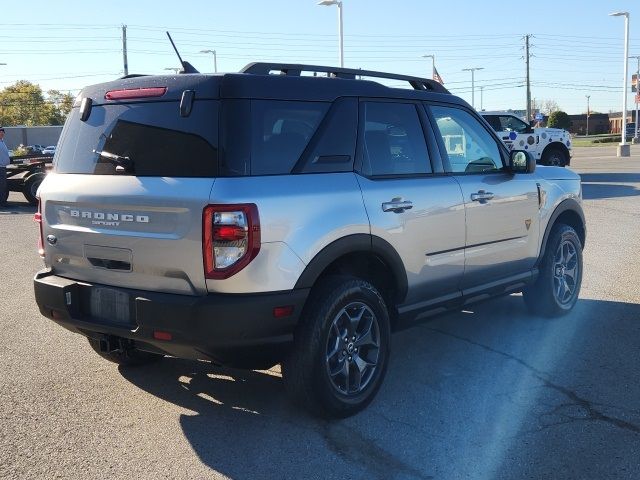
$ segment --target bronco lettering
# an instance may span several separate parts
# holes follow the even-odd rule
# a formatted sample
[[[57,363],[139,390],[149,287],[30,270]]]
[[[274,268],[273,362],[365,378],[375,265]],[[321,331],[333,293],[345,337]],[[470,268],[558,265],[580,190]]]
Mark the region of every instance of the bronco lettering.
[[[94,220],[91,224],[109,225],[118,226],[120,222],[149,223],[150,221],[150,217],[146,215],[123,214],[110,212],[99,212],[83,211],[72,209],[69,212],[70,216],[76,218],[84,218]],[[103,222],[106,218],[107,222]]]

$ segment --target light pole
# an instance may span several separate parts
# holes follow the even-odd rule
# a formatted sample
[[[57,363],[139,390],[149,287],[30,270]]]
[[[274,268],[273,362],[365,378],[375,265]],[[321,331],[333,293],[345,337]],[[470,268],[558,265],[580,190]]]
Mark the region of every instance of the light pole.
[[[340,67],[344,67],[344,55],[343,32],[343,4],[342,0],[323,0],[318,2],[318,5],[326,6],[337,5],[338,11],[339,43]]]
[[[472,82],[472,107],[475,108],[474,99],[475,101],[475,90],[474,75],[475,71],[479,70],[483,70],[483,67],[475,67],[473,68],[468,68],[461,70],[464,71],[469,71],[471,72]]]
[[[481,86],[479,87],[480,91],[480,111],[484,110],[483,109],[483,90],[484,86]]]
[[[213,55],[214,63],[214,73],[217,73],[217,55],[216,50],[211,50],[207,49],[209,50],[201,50],[200,53],[211,54]]]
[[[431,58],[432,60],[432,74],[431,78],[434,79],[435,73],[435,55],[430,55],[424,54],[426,55],[422,55],[422,58]]]
[[[590,110],[589,103],[590,95],[585,95],[585,96],[587,100],[587,104],[586,123],[586,136],[590,135],[589,134],[589,122]]]
[[[617,157],[626,157],[630,156],[630,147],[626,142],[626,127],[627,107],[628,57],[629,29],[629,12],[615,12],[608,15],[611,16],[625,16],[624,54],[623,93],[622,122],[621,125],[621,142],[617,149]]]
[[[638,137],[638,130],[640,126],[638,120],[639,106],[638,99],[640,95],[640,88],[639,90],[640,82],[640,56],[631,56],[628,58],[636,58],[637,62],[636,80],[635,89],[635,103],[636,107],[635,112],[635,126],[634,137],[632,141],[633,144],[637,144],[640,143],[640,139]]]
[[[164,70],[172,71],[176,74],[178,74],[181,70],[181,68],[173,67],[165,67]]]

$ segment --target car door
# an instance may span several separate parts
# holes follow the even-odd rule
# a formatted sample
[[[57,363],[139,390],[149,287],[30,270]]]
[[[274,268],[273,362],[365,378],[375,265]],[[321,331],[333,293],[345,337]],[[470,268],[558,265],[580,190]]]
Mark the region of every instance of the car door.
[[[430,142],[425,141],[425,127],[428,121],[421,104],[407,101],[362,100],[360,104],[358,158],[356,170],[373,236],[378,237],[390,244],[400,256],[407,274],[408,290],[405,306],[419,306],[427,308],[431,300],[460,296],[460,284],[464,268],[465,225],[464,206],[461,191],[455,179],[445,174],[433,132],[428,130]]]
[[[536,261],[539,236],[539,206],[537,185],[534,176],[527,174],[512,174],[507,167],[508,153],[496,138],[474,114],[462,107],[435,104],[427,106],[436,130],[445,169],[460,185],[464,199],[466,218],[465,269],[462,284],[462,290],[478,287],[515,276],[530,271]]]

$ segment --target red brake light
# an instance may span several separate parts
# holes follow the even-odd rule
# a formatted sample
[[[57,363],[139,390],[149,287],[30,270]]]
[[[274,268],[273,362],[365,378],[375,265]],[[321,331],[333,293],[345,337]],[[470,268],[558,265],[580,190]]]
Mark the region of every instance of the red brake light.
[[[203,257],[205,277],[209,279],[226,279],[244,268],[258,255],[261,243],[259,218],[256,204],[236,204],[234,205],[208,205],[203,212]]]
[[[151,87],[147,88],[127,89],[115,90],[106,92],[105,99],[110,100],[135,99],[139,98],[158,97],[162,96],[167,92],[167,87]]]
[[[38,211],[35,213],[33,218],[35,222],[39,224],[39,230],[38,249],[38,253],[43,259],[45,256],[44,247],[43,228],[42,223],[41,202],[38,198]]]
[[[213,235],[214,241],[231,241],[242,240],[247,237],[247,233],[243,227],[233,226],[213,226]]]

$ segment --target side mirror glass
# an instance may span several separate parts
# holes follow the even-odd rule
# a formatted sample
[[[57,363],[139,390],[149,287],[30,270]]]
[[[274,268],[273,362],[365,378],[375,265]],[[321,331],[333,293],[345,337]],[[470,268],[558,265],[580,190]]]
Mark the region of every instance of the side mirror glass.
[[[520,150],[511,150],[510,155],[509,165],[511,173],[523,173],[521,174],[534,173],[536,164],[535,161],[529,152]]]

